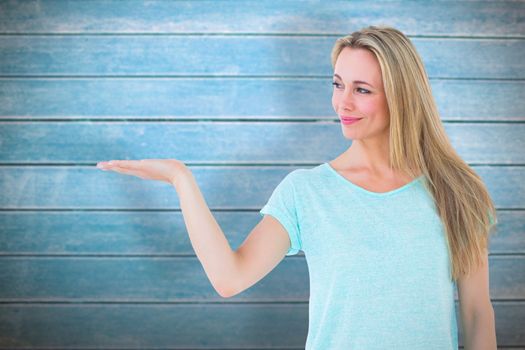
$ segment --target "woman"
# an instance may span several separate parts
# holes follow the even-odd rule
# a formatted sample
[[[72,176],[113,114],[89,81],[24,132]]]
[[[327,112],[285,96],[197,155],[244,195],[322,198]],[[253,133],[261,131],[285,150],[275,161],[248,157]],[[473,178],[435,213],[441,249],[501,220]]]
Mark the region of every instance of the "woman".
[[[237,250],[232,251],[223,233],[210,212],[189,169],[179,160],[116,161],[112,164],[98,163],[109,170],[170,183],[176,188],[191,242],[213,286],[224,298],[236,295],[256,283],[274,268],[285,256],[304,250],[310,277],[309,330],[305,349],[458,349],[454,291],[457,286],[465,349],[496,349],[494,313],[489,294],[488,247],[490,233],[495,224],[496,211],[488,192],[480,177],[456,154],[447,137],[441,122],[422,61],[409,39],[397,29],[384,26],[370,26],[337,40],[332,51],[334,74],[332,104],[341,121],[343,135],[352,141],[351,146],[335,159],[311,169],[295,169],[283,179],[261,211],[263,218]]]

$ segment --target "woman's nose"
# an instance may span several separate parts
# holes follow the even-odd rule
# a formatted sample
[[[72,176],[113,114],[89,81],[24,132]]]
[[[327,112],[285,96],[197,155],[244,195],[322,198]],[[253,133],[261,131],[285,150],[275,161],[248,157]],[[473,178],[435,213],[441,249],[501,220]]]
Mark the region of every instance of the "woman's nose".
[[[350,111],[354,109],[354,99],[351,93],[352,92],[348,93],[345,92],[341,101],[342,109],[344,110],[348,110]]]
[[[348,111],[350,112],[354,110],[354,105],[352,104],[344,104],[341,108],[342,112]]]
[[[347,101],[349,100],[344,101],[344,99],[341,103],[340,108],[341,112],[344,114],[344,112],[350,112],[354,111],[355,107],[353,101]]]

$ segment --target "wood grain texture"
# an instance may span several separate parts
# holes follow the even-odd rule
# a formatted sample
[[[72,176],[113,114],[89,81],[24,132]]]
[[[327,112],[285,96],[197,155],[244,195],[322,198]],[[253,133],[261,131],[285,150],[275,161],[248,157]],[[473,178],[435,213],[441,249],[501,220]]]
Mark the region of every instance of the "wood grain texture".
[[[159,348],[226,349],[243,349],[303,347],[306,339],[308,323],[308,305],[304,303],[245,303],[223,304],[210,303],[206,304],[75,304],[50,305],[44,304],[20,304],[0,305],[0,348],[6,349],[29,348],[34,346],[61,349],[93,348],[103,346],[130,349]],[[523,302],[494,302],[498,342],[500,346],[519,346],[525,342],[521,327],[525,322],[525,306]],[[463,331],[459,329],[460,345]]]
[[[264,119],[268,121],[293,120],[317,120],[338,119],[331,105],[332,78],[237,78],[233,77],[185,78],[34,78],[17,79],[0,77],[0,119],[12,118],[28,120],[37,119],[141,119],[145,120],[166,119],[176,120],[207,119],[223,120],[254,119]],[[523,80],[510,81],[504,80],[431,80],[431,86],[442,120],[525,121],[525,84]]]
[[[133,33],[163,34],[170,33],[208,33],[275,34],[288,33],[305,34],[346,33],[374,23],[383,23],[395,26],[408,35],[474,36],[490,36],[523,37],[525,32],[523,20],[525,5],[522,1],[449,1],[415,2],[393,1],[372,2],[361,0],[351,2],[339,0],[322,3],[315,1],[281,1],[277,4],[273,2],[249,1],[162,1],[133,2],[133,7],[119,0],[103,1],[48,0],[44,1],[29,0],[4,2],[0,3],[0,31],[7,33],[120,33],[124,34]]]
[[[304,257],[285,258],[264,280],[232,298],[224,299],[212,287],[196,257],[95,257],[29,257],[25,256],[9,257],[0,257],[0,303],[11,302],[194,302],[202,301],[225,302],[243,301],[250,302],[258,301],[275,302],[309,302],[309,282],[307,265]],[[490,278],[490,295],[493,300],[517,300],[525,293],[525,256],[489,256]]]
[[[352,142],[341,136],[342,127],[339,121],[296,122],[182,122],[70,122],[0,122],[0,137],[3,146],[0,150],[0,163],[61,164],[92,164],[103,160],[118,159],[175,158],[191,164],[221,163],[225,164],[254,163],[262,164],[277,163],[324,162],[334,155],[342,153]],[[525,124],[466,123],[445,123],[445,130],[453,146],[462,158],[470,164],[525,164]],[[501,142],[501,140],[514,140],[511,142]],[[233,142],[231,135],[237,135]]]
[[[213,75],[242,77],[247,76],[331,76],[330,52],[338,36],[307,37],[281,36],[234,37],[230,36],[86,36],[80,40],[75,36],[14,36],[0,36],[0,53],[4,58],[0,71],[1,76],[49,75],[86,76],[192,76]],[[412,38],[413,43],[423,60],[427,74],[432,78],[477,79],[524,79],[523,58],[525,54],[525,39],[458,39]]]
[[[17,0],[0,2],[0,349],[304,349],[308,323],[309,278],[304,253],[284,259],[270,274],[241,294],[227,300],[215,293],[191,247],[175,190],[166,184],[99,171],[94,163],[111,159],[176,158],[188,163],[213,213],[233,248],[238,247],[261,218],[258,212],[279,182],[293,169],[312,167],[336,157],[351,144],[342,135],[332,104],[330,52],[335,39],[371,24],[389,24],[407,33],[423,59],[437,105],[451,143],[486,183],[498,209],[498,228],[490,243],[490,292],[495,310],[498,344],[501,349],[525,349],[525,67],[525,1],[385,2],[349,1],[135,1]]]
[[[148,257],[195,256],[188,237],[182,215],[179,209],[162,211],[150,210],[119,211],[91,210],[69,211],[51,210],[41,211],[37,209],[25,211],[0,211],[0,255],[53,256],[119,256]],[[499,209],[497,214],[498,220],[496,235],[491,236],[490,247],[490,254],[525,254],[525,211]],[[259,209],[225,210],[212,206],[212,212],[227,238],[232,248],[237,249],[260,219]],[[297,255],[305,255],[302,251]]]
[[[0,199],[0,207],[6,209],[48,209],[65,208],[78,210],[91,209],[143,209],[154,210],[179,209],[178,197],[172,186],[164,183],[127,176],[114,172],[104,172],[94,166],[78,166],[74,167],[54,166],[0,166],[0,192],[4,194]],[[203,166],[195,167],[189,166],[210,208],[223,209],[261,209],[279,182],[292,170],[305,167],[273,166],[258,167],[250,166]],[[525,166],[472,166],[473,170],[478,174],[485,183],[497,207],[507,209],[525,209]]]

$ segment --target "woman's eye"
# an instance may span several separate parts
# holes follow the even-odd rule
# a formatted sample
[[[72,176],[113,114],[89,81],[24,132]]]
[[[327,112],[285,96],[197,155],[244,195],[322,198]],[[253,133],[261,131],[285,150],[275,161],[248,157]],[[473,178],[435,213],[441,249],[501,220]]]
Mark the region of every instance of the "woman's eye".
[[[371,92],[370,91],[363,88],[355,88],[358,90],[363,93],[367,94]],[[331,84],[337,88],[339,88],[341,84],[334,82]]]

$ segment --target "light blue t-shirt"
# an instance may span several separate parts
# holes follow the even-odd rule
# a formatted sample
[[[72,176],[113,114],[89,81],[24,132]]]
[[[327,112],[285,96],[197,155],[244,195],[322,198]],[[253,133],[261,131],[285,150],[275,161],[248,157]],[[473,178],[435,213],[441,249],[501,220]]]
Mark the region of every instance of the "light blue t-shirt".
[[[337,172],[327,162],[310,169],[297,169],[289,173],[276,187],[267,203],[260,211],[261,215],[270,214],[285,227],[290,237],[291,245],[287,255],[297,254],[299,250],[304,251],[310,278],[309,325],[305,349],[325,350],[376,349],[404,349],[438,350],[458,349],[458,334],[454,296],[456,285],[451,277],[451,267],[444,229],[430,193],[425,187],[426,178],[422,176],[399,188],[385,193],[371,192],[349,181]]]

